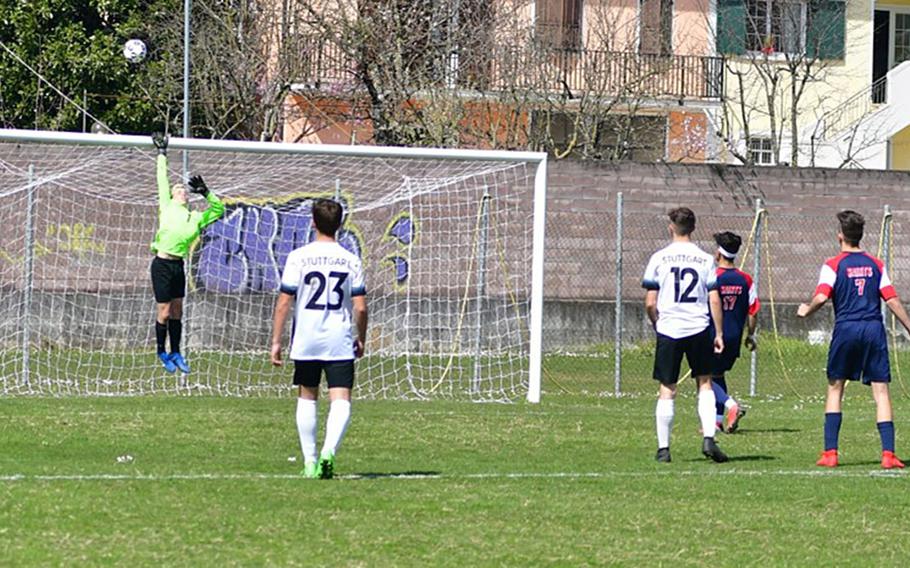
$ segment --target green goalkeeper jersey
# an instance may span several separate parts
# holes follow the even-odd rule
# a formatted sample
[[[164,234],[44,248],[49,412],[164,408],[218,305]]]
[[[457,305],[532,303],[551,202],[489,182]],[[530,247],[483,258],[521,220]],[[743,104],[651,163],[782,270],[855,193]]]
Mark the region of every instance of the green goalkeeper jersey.
[[[206,196],[209,206],[204,212],[192,211],[184,204],[175,203],[172,199],[167,169],[167,158],[163,155],[159,155],[157,159],[157,180],[159,204],[159,227],[152,246],[153,252],[161,252],[182,258],[189,252],[189,248],[198,237],[202,229],[218,220],[225,211],[224,205],[214,193],[209,191]]]

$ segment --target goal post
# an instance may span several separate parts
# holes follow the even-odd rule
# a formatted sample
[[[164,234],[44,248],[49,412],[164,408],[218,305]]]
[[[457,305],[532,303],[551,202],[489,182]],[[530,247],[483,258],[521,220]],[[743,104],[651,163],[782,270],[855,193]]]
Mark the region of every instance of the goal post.
[[[317,196],[341,196],[346,218],[338,242],[365,259],[371,310],[370,351],[358,367],[358,391],[372,398],[454,398],[540,402],[547,158],[545,153],[446,149],[296,144],[171,138],[169,150],[193,152],[193,174],[201,174],[228,207],[223,219],[205,230],[187,258],[186,344],[194,371],[184,383],[155,366],[152,328],[154,307],[148,276],[149,248],[158,222],[151,137],[0,129],[0,311],[10,322],[0,343],[0,394],[137,394],[157,392],[263,395],[287,390],[287,376],[266,366],[271,310],[286,253],[312,239],[308,205]],[[179,160],[170,162],[172,184],[179,181]]]

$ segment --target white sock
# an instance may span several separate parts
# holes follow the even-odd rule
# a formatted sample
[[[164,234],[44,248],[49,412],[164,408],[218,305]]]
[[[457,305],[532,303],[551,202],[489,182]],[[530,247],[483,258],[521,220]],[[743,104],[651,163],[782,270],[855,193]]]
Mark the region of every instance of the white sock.
[[[703,436],[712,438],[716,435],[715,408],[716,398],[712,390],[700,390],[698,396],[697,407],[699,416],[702,426]]]
[[[351,405],[350,401],[344,400],[336,400],[331,402],[330,408],[326,424],[326,435],[322,452],[330,451],[335,454],[342,440],[349,422],[351,413]]]
[[[296,420],[301,449],[305,463],[315,463],[317,459],[316,452],[317,416],[318,409],[316,400],[310,400],[298,398],[296,414]]]
[[[674,417],[675,401],[672,399],[658,399],[655,412],[657,437],[658,441],[658,448],[669,448],[670,442],[670,436],[673,424]]]
[[[729,410],[729,409],[738,404],[731,396],[724,404],[725,409]]]

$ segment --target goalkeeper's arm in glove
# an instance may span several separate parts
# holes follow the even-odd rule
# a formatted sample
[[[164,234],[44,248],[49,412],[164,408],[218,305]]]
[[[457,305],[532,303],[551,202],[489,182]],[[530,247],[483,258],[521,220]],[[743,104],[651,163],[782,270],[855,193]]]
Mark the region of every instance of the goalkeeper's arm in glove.
[[[167,151],[168,143],[168,137],[161,132],[157,132],[152,135],[152,139],[153,143],[159,154],[166,155]]]
[[[199,175],[195,175],[190,178],[188,184],[190,188],[190,193],[200,194],[204,197],[208,196],[209,190],[203,178]]]

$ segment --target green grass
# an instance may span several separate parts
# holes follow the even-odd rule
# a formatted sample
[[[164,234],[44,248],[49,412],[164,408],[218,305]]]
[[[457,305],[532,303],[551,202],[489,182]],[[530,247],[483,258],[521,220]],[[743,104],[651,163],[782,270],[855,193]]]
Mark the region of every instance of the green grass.
[[[4,565],[273,565],[414,566],[643,565],[898,565],[910,552],[910,540],[903,523],[910,501],[907,473],[880,475],[873,403],[867,389],[854,384],[848,389],[841,447],[843,466],[831,472],[814,467],[821,443],[823,379],[812,376],[813,396],[755,398],[739,434],[718,439],[734,460],[726,464],[709,464],[701,455],[692,391],[684,387],[677,408],[672,465],[654,463],[653,395],[616,398],[602,395],[597,383],[613,383],[583,357],[549,360],[550,371],[572,394],[548,387],[541,405],[474,404],[463,402],[356,401],[351,426],[336,463],[341,479],[325,481],[298,478],[302,464],[287,459],[298,454],[293,397],[254,399],[201,397],[71,398],[0,398],[0,558]],[[905,448],[910,401],[897,402],[898,449]],[[118,463],[117,456],[132,455],[132,462]]]

